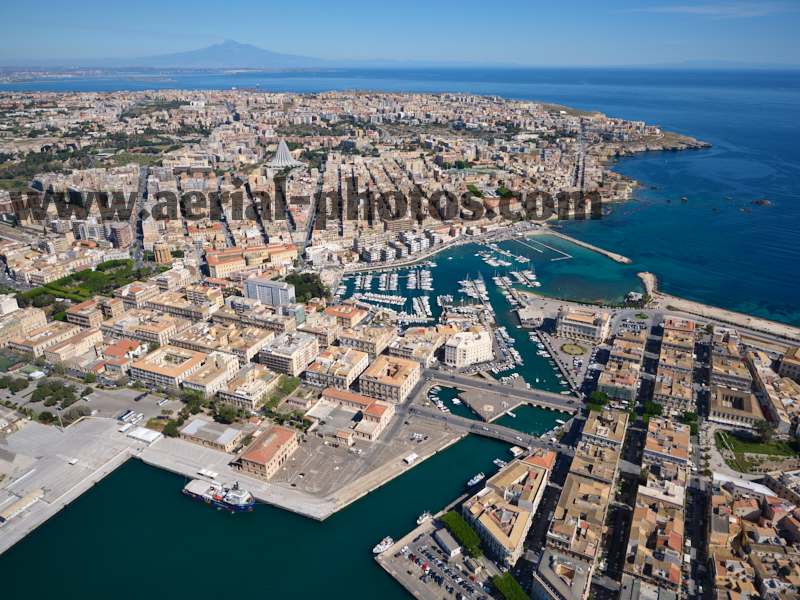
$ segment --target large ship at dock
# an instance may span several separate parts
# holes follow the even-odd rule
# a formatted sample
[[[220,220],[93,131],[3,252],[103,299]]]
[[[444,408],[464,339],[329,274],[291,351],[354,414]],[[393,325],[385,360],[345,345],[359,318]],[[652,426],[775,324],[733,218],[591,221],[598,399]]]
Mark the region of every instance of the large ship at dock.
[[[254,510],[255,499],[249,491],[239,487],[238,481],[231,486],[224,486],[220,483],[197,479],[193,479],[183,488],[182,493],[194,499],[213,506],[219,509],[234,512],[246,512]]]

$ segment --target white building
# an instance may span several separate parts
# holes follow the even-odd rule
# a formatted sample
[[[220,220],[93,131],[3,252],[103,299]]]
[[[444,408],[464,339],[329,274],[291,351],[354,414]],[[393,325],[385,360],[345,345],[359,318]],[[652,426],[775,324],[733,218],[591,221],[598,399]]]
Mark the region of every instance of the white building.
[[[490,361],[494,358],[492,337],[486,329],[475,327],[465,331],[454,334],[445,344],[445,356],[444,361],[447,365],[458,368],[466,367],[475,364]]]

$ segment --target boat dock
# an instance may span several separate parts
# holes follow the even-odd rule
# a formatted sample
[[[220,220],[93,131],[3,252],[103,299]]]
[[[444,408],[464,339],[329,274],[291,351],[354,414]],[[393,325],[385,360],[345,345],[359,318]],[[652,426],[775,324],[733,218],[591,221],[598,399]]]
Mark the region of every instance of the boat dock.
[[[600,254],[605,256],[621,264],[631,264],[633,261],[629,258],[620,254],[606,250],[592,244],[588,243],[551,229],[548,229],[540,233],[554,236],[562,239],[576,245]]]

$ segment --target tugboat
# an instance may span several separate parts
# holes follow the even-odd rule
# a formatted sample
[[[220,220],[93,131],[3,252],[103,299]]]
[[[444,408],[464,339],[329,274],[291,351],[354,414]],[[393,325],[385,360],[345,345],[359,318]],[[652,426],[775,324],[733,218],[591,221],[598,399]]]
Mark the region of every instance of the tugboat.
[[[433,515],[429,512],[425,510],[418,518],[416,522],[418,526],[419,525],[431,519]]]
[[[471,487],[479,483],[485,478],[485,475],[482,471],[471,478],[467,483],[468,486]]]
[[[196,479],[186,484],[181,492],[186,496],[213,506],[218,509],[233,512],[248,512],[253,510],[255,503],[255,499],[249,491],[239,487],[238,481],[231,486],[224,486],[219,483]]]
[[[373,549],[373,554],[381,554],[393,545],[394,541],[392,537],[387,536],[381,540]]]

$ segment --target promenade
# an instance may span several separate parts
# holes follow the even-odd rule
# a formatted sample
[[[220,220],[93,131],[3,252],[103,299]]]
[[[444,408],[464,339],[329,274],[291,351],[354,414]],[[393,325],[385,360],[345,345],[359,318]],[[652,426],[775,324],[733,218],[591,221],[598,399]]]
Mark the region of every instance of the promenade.
[[[800,343],[800,328],[785,324],[685,299],[659,291],[657,278],[654,274],[647,272],[637,274],[643,281],[648,294],[653,301],[649,308],[657,308],[673,312],[683,312],[693,316],[707,319],[721,325],[737,327],[752,333],[757,337],[761,334],[780,342],[795,344]]]

